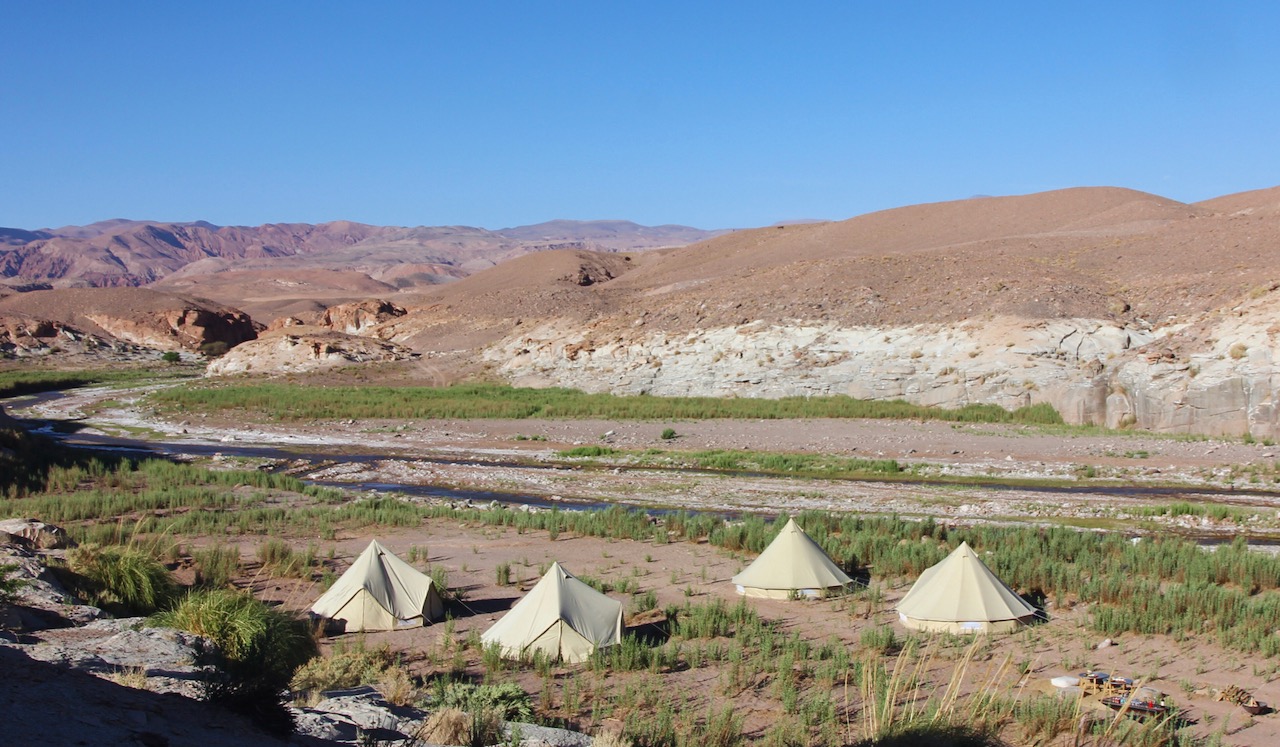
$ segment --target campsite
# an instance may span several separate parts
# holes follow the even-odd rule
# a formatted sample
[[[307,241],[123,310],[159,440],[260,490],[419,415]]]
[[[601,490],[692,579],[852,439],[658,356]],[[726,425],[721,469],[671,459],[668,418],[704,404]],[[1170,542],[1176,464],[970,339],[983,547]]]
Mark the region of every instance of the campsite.
[[[1267,744],[1270,726],[1229,703],[1214,701],[1212,693],[1239,681],[1262,683],[1257,696],[1275,699],[1273,674],[1264,662],[1191,639],[1174,644],[1165,636],[1116,635],[1109,646],[1097,647],[1106,637],[1087,629],[1087,607],[1048,605],[1050,620],[1009,633],[978,636],[916,633],[900,625],[895,607],[911,586],[898,580],[823,598],[772,598],[740,595],[731,580],[748,564],[749,553],[729,552],[704,540],[657,543],[560,532],[557,537],[466,520],[436,519],[419,530],[395,531],[381,539],[400,555],[421,554],[432,566],[449,568],[449,585],[465,593],[450,605],[451,618],[433,625],[325,639],[329,653],[388,646],[415,677],[459,676],[480,682],[514,682],[532,696],[539,712],[559,722],[594,731],[619,731],[648,744],[665,744],[664,728],[681,744],[700,737],[725,714],[732,714],[735,735],[771,744],[850,743],[867,731],[864,692],[843,680],[853,672],[878,667],[886,687],[899,658],[916,672],[919,703],[943,695],[961,665],[967,670],[954,692],[963,713],[986,694],[1061,707],[1049,713],[1020,713],[1006,730],[1014,745],[1068,732],[1084,712],[1112,724],[1100,695],[1088,696],[1080,712],[1073,698],[1054,698],[1050,678],[1098,668],[1129,673],[1161,688],[1208,733],[1234,734],[1231,744]],[[555,561],[625,602],[627,637],[653,647],[673,631],[663,627],[663,608],[686,609],[691,616],[717,607],[728,618],[742,608],[758,619],[726,626],[711,636],[658,645],[650,655],[637,654],[633,642],[578,664],[526,658],[522,664],[488,656],[481,637],[539,582],[542,571]],[[319,590],[314,582],[278,580],[257,584],[260,595],[301,607]],[[363,539],[340,543],[340,551],[358,552]],[[1115,728],[1142,729],[1145,724],[1135,721]]]
[[[38,489],[8,505],[63,523],[82,542],[143,548],[166,561],[181,584],[234,586],[287,613],[304,616],[331,592],[346,606],[364,597],[343,579],[375,542],[439,591],[445,617],[425,625],[392,623],[393,630],[329,631],[318,639],[321,656],[300,669],[290,690],[302,706],[329,690],[364,682],[405,702],[438,702],[459,687],[499,688],[528,705],[528,718],[594,735],[621,734],[636,747],[701,743],[850,744],[903,729],[989,724],[1007,744],[1124,743],[1270,744],[1280,732],[1275,718],[1216,697],[1239,687],[1261,702],[1276,702],[1280,662],[1270,601],[1280,584],[1280,561],[1237,542],[1202,548],[1191,537],[1137,538],[1060,527],[903,517],[818,508],[777,515],[577,507],[573,501],[549,501],[543,506],[491,503],[309,485],[261,458],[196,457],[190,465],[161,460],[103,462],[101,455],[86,463],[51,467]],[[622,606],[622,640],[574,663],[535,653],[514,661],[484,639],[557,565]],[[1002,634],[915,631],[903,623],[903,601],[916,584],[951,575],[936,566],[964,547],[1005,586],[986,585],[1007,606],[1018,596],[1047,618]],[[1174,706],[1172,720],[1117,718],[1098,690],[1079,700],[1051,681],[1097,670],[1160,690]],[[480,441],[460,423],[442,424],[453,448],[510,452],[524,444],[511,434],[570,428],[637,439],[654,424],[512,423]],[[699,478],[724,496],[749,495],[763,484],[761,477],[710,474]],[[77,398],[101,422],[129,411],[104,390]],[[843,483],[811,477],[778,478],[797,500]],[[634,472],[552,469],[564,482],[633,479]],[[723,438],[736,424],[680,423],[687,440]],[[480,463],[448,474],[521,474],[508,467]],[[410,441],[364,423],[365,443]],[[859,430],[921,434],[920,424],[880,425]],[[1036,440],[1011,430],[1003,442],[1022,449]],[[435,616],[429,594],[408,606]],[[323,462],[299,474],[335,474]],[[988,623],[1022,616],[1011,607]],[[1076,731],[1084,716],[1095,719],[1085,735]],[[952,623],[980,622],[966,612]],[[404,459],[377,467],[390,472]]]

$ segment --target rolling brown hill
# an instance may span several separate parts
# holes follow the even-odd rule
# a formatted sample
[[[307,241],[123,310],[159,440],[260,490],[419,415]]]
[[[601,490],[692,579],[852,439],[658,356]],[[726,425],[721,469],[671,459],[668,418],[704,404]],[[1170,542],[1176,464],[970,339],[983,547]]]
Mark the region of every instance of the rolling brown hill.
[[[580,292],[555,295],[548,280],[568,274],[567,261],[590,262],[587,255],[545,254],[532,256],[417,295],[422,305],[443,304],[463,316],[540,318],[552,313],[580,320],[615,313],[625,325],[644,312],[651,322],[675,330],[699,325],[794,321],[881,325],[957,321],[981,315],[1006,314],[1031,318],[1095,317],[1144,319],[1154,324],[1230,302],[1280,272],[1274,269],[1280,228],[1258,213],[1240,214],[1238,205],[1268,205],[1280,192],[1266,191],[1190,205],[1129,189],[1079,188],[1017,197],[983,198],[892,209],[843,221],[736,231],[690,246],[634,255],[629,271]]]
[[[306,274],[281,271],[301,255],[265,256],[273,245],[244,260],[209,259],[235,266],[220,285],[193,265],[165,283],[277,314],[291,307],[304,323],[324,325],[321,306],[339,299],[362,309],[404,308],[340,327],[399,347],[392,356],[433,381],[449,380],[448,370],[478,372],[528,386],[558,385],[620,393],[766,397],[838,394],[949,406],[986,402],[1009,408],[1049,403],[1069,421],[1280,438],[1280,323],[1280,188],[1230,195],[1193,204],[1119,188],[1078,188],[1014,197],[988,197],[886,210],[838,222],[794,224],[726,233],[689,246],[633,252],[593,252],[580,244],[607,240],[615,226],[595,225],[592,239],[552,249],[564,236],[558,223],[526,228],[521,240],[537,239],[542,250],[506,249],[441,266],[467,276],[445,284],[381,279],[365,269],[394,258],[394,240],[361,238],[367,226],[328,227],[329,261]],[[302,346],[289,326],[278,326],[275,336],[234,349],[221,371],[268,372],[298,350],[325,348],[308,363],[341,364],[374,356],[332,336]],[[431,229],[468,252],[488,238]],[[147,228],[121,223],[107,226],[86,241]],[[0,308],[21,308],[27,293],[0,300]],[[488,269],[476,269],[506,252],[511,258]],[[415,263],[441,259],[419,253]]]

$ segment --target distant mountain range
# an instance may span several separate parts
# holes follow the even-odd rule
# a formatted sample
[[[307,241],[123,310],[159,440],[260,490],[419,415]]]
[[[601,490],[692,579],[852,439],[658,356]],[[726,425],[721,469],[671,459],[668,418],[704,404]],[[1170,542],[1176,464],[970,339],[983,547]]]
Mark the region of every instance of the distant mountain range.
[[[422,227],[387,227],[340,221],[318,224],[268,224],[254,227],[218,226],[203,221],[180,223],[113,219],[88,225],[36,230],[0,227],[0,280],[11,289],[143,286],[171,276],[207,275],[232,270],[264,270],[285,273],[307,270],[355,270],[399,289],[445,282],[529,252],[564,248],[608,252],[630,251],[687,245],[725,232],[670,225],[647,227],[627,221],[557,221],[497,230],[460,226]]]

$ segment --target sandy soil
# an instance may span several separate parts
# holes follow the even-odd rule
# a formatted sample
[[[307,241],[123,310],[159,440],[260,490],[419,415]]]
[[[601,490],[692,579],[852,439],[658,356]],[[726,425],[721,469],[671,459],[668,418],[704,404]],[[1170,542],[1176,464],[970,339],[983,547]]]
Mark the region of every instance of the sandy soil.
[[[453,606],[454,624],[383,633],[355,634],[325,639],[325,647],[360,640],[402,652],[415,674],[427,676],[446,670],[449,656],[438,652],[465,640],[471,631],[484,631],[538,580],[540,568],[556,559],[573,573],[608,580],[637,579],[641,592],[653,590],[661,606],[721,598],[734,603],[738,598],[729,579],[750,560],[704,543],[660,544],[581,537],[565,533],[552,542],[544,532],[519,534],[515,531],[437,519],[413,530],[379,534],[378,540],[405,558],[414,546],[426,554],[429,563],[447,569],[451,585],[465,590],[465,605]],[[1007,695],[1052,690],[1048,678],[1095,668],[1140,679],[1170,694],[1200,735],[1222,731],[1230,745],[1272,745],[1280,741],[1280,716],[1249,717],[1241,708],[1213,700],[1211,689],[1237,684],[1267,703],[1280,701],[1277,665],[1254,661],[1246,655],[1193,641],[1178,643],[1163,637],[1125,636],[1098,650],[1102,636],[1085,629],[1086,609],[1057,609],[1049,605],[1050,622],[1010,636],[993,636],[972,664],[966,691],[972,691],[991,678],[1007,655],[1013,663],[1027,662],[1031,671],[1025,679],[1012,670],[999,678],[999,691]],[[749,736],[759,738],[783,715],[782,705],[767,686],[725,695],[725,671],[719,665],[660,674],[596,674],[573,667],[560,667],[549,685],[532,670],[502,673],[557,709],[574,687],[588,693],[625,687],[627,683],[658,675],[666,692],[684,694],[689,714],[704,714],[708,700],[718,706],[732,700]],[[864,597],[794,602],[751,599],[750,604],[764,617],[818,645],[835,637],[862,656],[859,637],[867,627],[892,624],[900,637],[908,633],[896,624],[895,603],[909,587],[907,580],[891,581],[880,604],[873,604]],[[258,579],[255,592],[302,610],[322,592],[318,583]],[[928,680],[944,687],[962,647],[940,650],[929,668]],[[343,570],[371,537],[351,536],[332,542]],[[507,588],[495,584],[495,568],[508,562],[518,583]],[[618,725],[617,720],[583,717],[575,725],[589,730]],[[474,656],[469,657],[467,672],[480,678],[484,671]],[[613,594],[627,605],[632,610],[627,595]],[[1085,709],[1102,711],[1091,699]],[[843,706],[842,691],[832,695]],[[848,697],[855,706],[859,699],[855,692]],[[251,558],[252,545],[242,549]]]

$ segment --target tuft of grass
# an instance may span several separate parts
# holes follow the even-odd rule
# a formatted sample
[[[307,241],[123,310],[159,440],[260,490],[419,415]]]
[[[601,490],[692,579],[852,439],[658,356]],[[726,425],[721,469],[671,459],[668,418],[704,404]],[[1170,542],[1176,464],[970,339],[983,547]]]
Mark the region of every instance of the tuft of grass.
[[[278,538],[270,538],[257,549],[257,556],[266,571],[278,577],[301,578],[309,578],[317,562],[315,545],[310,545],[305,551],[299,552],[294,550],[290,544]]]
[[[292,714],[284,704],[283,696],[296,670],[317,655],[318,648],[306,621],[265,604],[248,594],[228,589],[191,591],[170,609],[153,616],[148,623],[154,626],[172,627],[209,638],[217,644],[223,656],[219,673],[206,681],[205,695],[208,700],[221,703],[252,718],[260,727],[279,735],[290,734],[294,725]]]
[[[116,614],[128,616],[151,614],[168,603],[176,593],[177,585],[168,570],[155,558],[138,548],[121,546],[101,547],[89,544],[72,549],[67,555],[68,568],[77,577],[75,585],[93,604]]]
[[[221,588],[229,586],[233,578],[240,572],[240,554],[238,548],[219,545],[214,545],[193,551],[192,555],[195,565],[195,586],[211,588]]]

